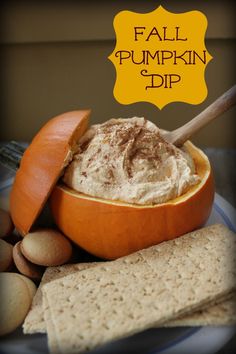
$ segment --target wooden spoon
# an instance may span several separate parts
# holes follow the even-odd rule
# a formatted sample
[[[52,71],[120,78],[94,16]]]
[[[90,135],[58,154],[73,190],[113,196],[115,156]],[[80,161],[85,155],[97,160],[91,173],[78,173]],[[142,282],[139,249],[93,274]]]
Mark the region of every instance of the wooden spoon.
[[[164,132],[163,137],[169,142],[173,144],[178,147],[182,146],[189,138],[210,122],[236,104],[236,85],[235,85],[227,91],[217,99],[209,106],[198,115],[190,121],[181,127],[171,132]]]

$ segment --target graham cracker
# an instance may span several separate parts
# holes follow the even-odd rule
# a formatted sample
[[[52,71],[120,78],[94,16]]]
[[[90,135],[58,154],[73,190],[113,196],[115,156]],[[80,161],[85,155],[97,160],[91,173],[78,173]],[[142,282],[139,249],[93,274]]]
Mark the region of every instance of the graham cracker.
[[[129,256],[79,272],[67,276],[44,285],[43,290],[45,313],[50,350],[54,352],[69,353],[78,353],[98,346],[112,340],[122,338],[151,327],[155,327],[199,309],[215,301],[219,301],[236,289],[236,239],[234,234],[222,225],[213,225],[188,234],[181,237],[135,253]]]
[[[46,328],[46,323],[51,324],[52,327],[53,325],[51,322],[52,315],[50,309],[48,302],[46,297],[43,298],[44,310],[45,308],[44,313],[45,326]],[[51,352],[59,354],[60,352],[58,341],[54,339],[56,338],[53,336],[47,337],[48,341],[48,347],[49,347]]]
[[[97,262],[89,263],[67,264],[66,265],[54,267],[48,267],[45,271],[40,284],[34,297],[32,303],[31,308],[26,317],[23,324],[23,331],[25,334],[42,333],[46,333],[46,325],[44,319],[44,313],[43,308],[42,289],[43,285],[52,281],[56,279],[59,279],[65,276],[94,266],[98,264]]]
[[[186,327],[191,326],[189,327],[200,326],[231,326],[236,324],[236,293],[234,292],[229,299],[224,300],[217,304],[208,307],[180,318],[175,319],[163,325],[166,327]]]
[[[61,266],[53,267],[49,267],[46,269],[36,293],[30,310],[24,322],[23,327],[25,334],[42,333],[46,333],[46,324],[44,318],[44,313],[42,301],[42,286],[47,283],[52,281],[88,268],[102,263],[98,262],[94,262],[92,263],[68,264]],[[215,304],[208,307],[192,313],[191,314],[169,322],[165,325],[166,327],[187,326],[222,325],[232,325],[236,324],[236,305],[235,303],[236,293],[230,299],[222,300],[219,304]]]

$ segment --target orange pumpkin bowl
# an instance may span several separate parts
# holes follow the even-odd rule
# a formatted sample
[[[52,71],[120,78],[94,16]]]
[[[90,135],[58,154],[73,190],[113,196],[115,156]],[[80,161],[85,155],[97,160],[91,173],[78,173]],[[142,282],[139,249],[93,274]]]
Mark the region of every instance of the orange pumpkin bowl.
[[[54,186],[57,182],[64,168],[69,162],[72,157],[73,151],[75,144],[85,131],[87,127],[90,110],[78,110],[59,115],[48,121],[36,135],[29,146],[26,150],[21,160],[20,167],[17,171],[10,196],[10,211],[13,222],[16,228],[22,236],[28,233],[42,210]]]
[[[201,177],[201,182],[197,185],[191,187],[189,191],[183,195],[171,201],[162,204],[143,206],[95,198],[76,192],[62,184],[56,185],[51,194],[50,199],[50,205],[55,222],[61,231],[77,244],[92,254],[105,259],[114,259],[131,253],[144,248],[157,244],[163,241],[175,238],[200,227],[205,223],[209,216],[211,211],[214,197],[214,185],[211,167],[207,157],[202,151],[194,146],[191,142],[186,142],[185,146],[194,160],[197,174]]]

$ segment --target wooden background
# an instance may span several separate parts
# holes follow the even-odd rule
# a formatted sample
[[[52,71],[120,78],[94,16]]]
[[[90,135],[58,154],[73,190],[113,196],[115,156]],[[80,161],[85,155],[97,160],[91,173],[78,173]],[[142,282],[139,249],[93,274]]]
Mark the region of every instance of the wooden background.
[[[183,12],[197,9],[206,14],[208,21],[206,45],[213,58],[206,70],[206,80],[209,91],[206,101],[196,106],[183,103],[171,103],[161,111],[149,103],[139,103],[126,106],[116,102],[113,96],[113,88],[115,80],[115,70],[112,64],[107,58],[114,48],[115,38],[113,27],[113,19],[116,13],[125,9],[138,12],[148,12],[154,10],[160,4],[156,1],[140,1],[136,0],[118,1],[23,1],[9,1],[1,5],[1,35],[0,42],[1,54],[0,73],[1,81],[1,118],[0,141],[12,139],[30,141],[39,128],[50,118],[65,111],[83,108],[92,108],[92,123],[104,121],[112,117],[145,116],[164,129],[173,129],[181,125],[196,115],[221,94],[235,83],[235,44],[234,7],[232,1],[202,1],[198,0],[162,1],[162,6],[173,12]],[[236,147],[235,131],[235,108],[223,115],[197,135],[193,140],[200,146],[227,147]]]

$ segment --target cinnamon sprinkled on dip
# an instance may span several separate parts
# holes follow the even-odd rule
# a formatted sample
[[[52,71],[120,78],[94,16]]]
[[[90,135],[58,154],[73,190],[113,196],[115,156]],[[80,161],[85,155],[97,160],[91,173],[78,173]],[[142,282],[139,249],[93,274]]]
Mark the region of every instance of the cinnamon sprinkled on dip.
[[[165,141],[161,135],[160,129],[153,123],[143,118],[134,117],[127,119],[112,119],[102,124],[97,124],[90,127],[78,143],[78,148],[71,162],[66,169],[63,179],[64,183],[73,189],[91,196],[143,205],[164,203],[177,197],[185,193],[193,185],[197,184],[200,180],[199,176],[195,172],[194,162],[189,154],[183,149],[179,149],[173,145]]]

